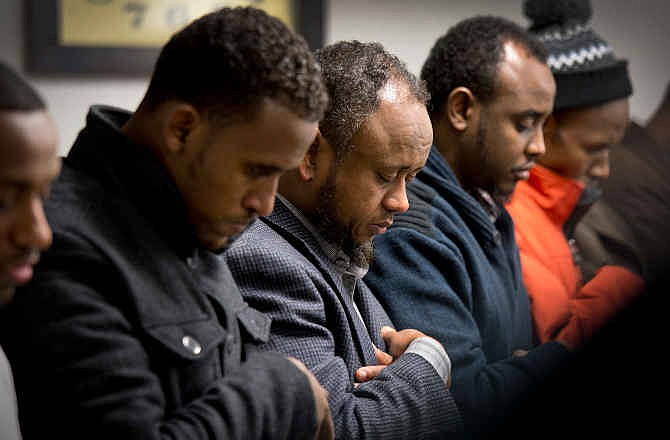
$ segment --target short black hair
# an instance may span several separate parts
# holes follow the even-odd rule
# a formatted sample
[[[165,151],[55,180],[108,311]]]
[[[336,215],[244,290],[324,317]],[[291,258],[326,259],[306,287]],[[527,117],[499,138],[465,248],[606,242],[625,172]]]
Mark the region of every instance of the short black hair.
[[[34,88],[22,77],[14,70],[0,60],[0,111],[31,111],[44,110],[46,106],[44,101]]]
[[[162,102],[173,99],[187,102],[198,109],[220,117],[251,116],[262,98],[275,99],[301,118],[317,122],[322,116],[328,101],[319,66],[303,37],[293,32],[278,19],[257,8],[249,7],[220,9],[200,17],[173,36],[162,49],[156,64],[143,104],[154,107]]]
[[[365,121],[377,108],[379,104],[378,92],[391,79],[395,79],[408,85],[411,94],[422,104],[427,104],[428,94],[424,84],[408,70],[406,65],[395,56],[387,52],[381,44],[376,42],[365,43],[355,40],[334,43],[316,51],[316,58],[320,63],[330,98],[330,105],[319,125],[322,134],[334,148],[340,159],[349,148],[351,139]]]
[[[481,15],[462,20],[447,31],[433,46],[421,70],[421,77],[426,83],[431,96],[429,111],[431,118],[441,113],[445,102],[452,90],[458,87],[467,87],[479,99],[485,102],[495,97],[498,67],[504,56],[504,45],[511,41],[526,49],[531,56],[544,63],[547,61],[547,54],[543,45],[519,25],[507,19],[501,17]]]

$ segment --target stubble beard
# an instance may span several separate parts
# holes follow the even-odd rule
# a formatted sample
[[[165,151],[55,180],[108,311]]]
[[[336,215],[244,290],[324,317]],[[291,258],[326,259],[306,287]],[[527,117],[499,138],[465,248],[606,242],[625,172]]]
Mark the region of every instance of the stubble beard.
[[[351,258],[352,263],[360,267],[367,267],[372,261],[374,253],[374,248],[372,240],[357,244],[352,237],[352,231],[348,230],[337,218],[337,190],[335,182],[336,180],[336,166],[333,164],[326,182],[320,190],[319,201],[314,214],[310,219],[325,240],[336,246],[347,254]]]
[[[490,150],[487,137],[488,132],[487,129],[487,117],[486,113],[482,113],[482,115],[477,133],[476,144],[476,149],[481,152],[481,161],[484,165],[488,163],[488,155]],[[492,198],[499,203],[504,204],[511,198],[512,193],[502,190],[496,182],[494,176],[487,176],[487,179],[491,178],[492,181],[487,185],[481,187],[481,189],[489,193]]]

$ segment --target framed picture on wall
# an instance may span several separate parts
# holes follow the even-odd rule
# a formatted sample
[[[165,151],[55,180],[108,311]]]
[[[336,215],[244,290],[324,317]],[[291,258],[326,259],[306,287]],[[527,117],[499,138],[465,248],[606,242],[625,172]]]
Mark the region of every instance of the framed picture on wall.
[[[255,6],[282,20],[293,29],[302,34],[313,49],[322,47],[325,15],[325,0],[89,0],[27,0],[27,30],[26,71],[38,74],[97,74],[146,76],[150,74],[161,47],[172,34],[197,17],[223,6]]]

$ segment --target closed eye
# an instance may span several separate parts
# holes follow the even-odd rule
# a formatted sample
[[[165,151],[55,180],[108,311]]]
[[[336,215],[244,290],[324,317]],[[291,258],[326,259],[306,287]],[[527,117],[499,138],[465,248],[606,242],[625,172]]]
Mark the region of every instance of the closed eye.
[[[397,176],[389,176],[381,173],[377,173],[377,178],[383,183],[388,183],[392,182],[395,178]]]
[[[245,174],[250,178],[255,179],[267,177],[272,176],[276,174],[281,174],[282,170],[276,166],[259,164],[248,164],[245,169]]]
[[[419,172],[411,172],[413,173],[409,173],[406,178],[406,182],[410,182],[415,178],[418,173]]]

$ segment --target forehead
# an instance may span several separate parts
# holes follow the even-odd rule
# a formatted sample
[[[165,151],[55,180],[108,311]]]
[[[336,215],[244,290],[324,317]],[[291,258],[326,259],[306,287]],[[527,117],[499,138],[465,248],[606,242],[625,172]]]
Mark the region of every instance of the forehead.
[[[318,123],[306,120],[298,116],[278,102],[270,99],[264,99],[252,117],[235,122],[214,130],[220,144],[225,146],[224,150],[228,161],[235,161],[250,162],[272,166],[285,170],[297,166],[315,137]]]
[[[0,178],[4,180],[35,180],[52,178],[56,174],[60,164],[58,156],[58,140],[57,131],[53,122],[47,111],[0,111]]]
[[[575,135],[579,136],[594,143],[611,144],[619,142],[622,138],[629,120],[629,103],[627,97],[596,106],[564,111],[558,119],[561,130],[569,129]]]
[[[507,42],[504,46],[505,55],[498,68],[496,79],[496,89],[492,105],[503,107],[510,111],[523,112],[530,110],[544,114],[551,113],[556,90],[554,78],[548,66],[528,53],[526,49],[512,42]]]
[[[391,160],[395,157],[418,155],[426,156],[432,144],[433,133],[431,123],[425,106],[396,84],[392,84],[380,90],[380,102],[375,112],[371,114],[351,140],[355,147],[353,151],[362,156]]]

